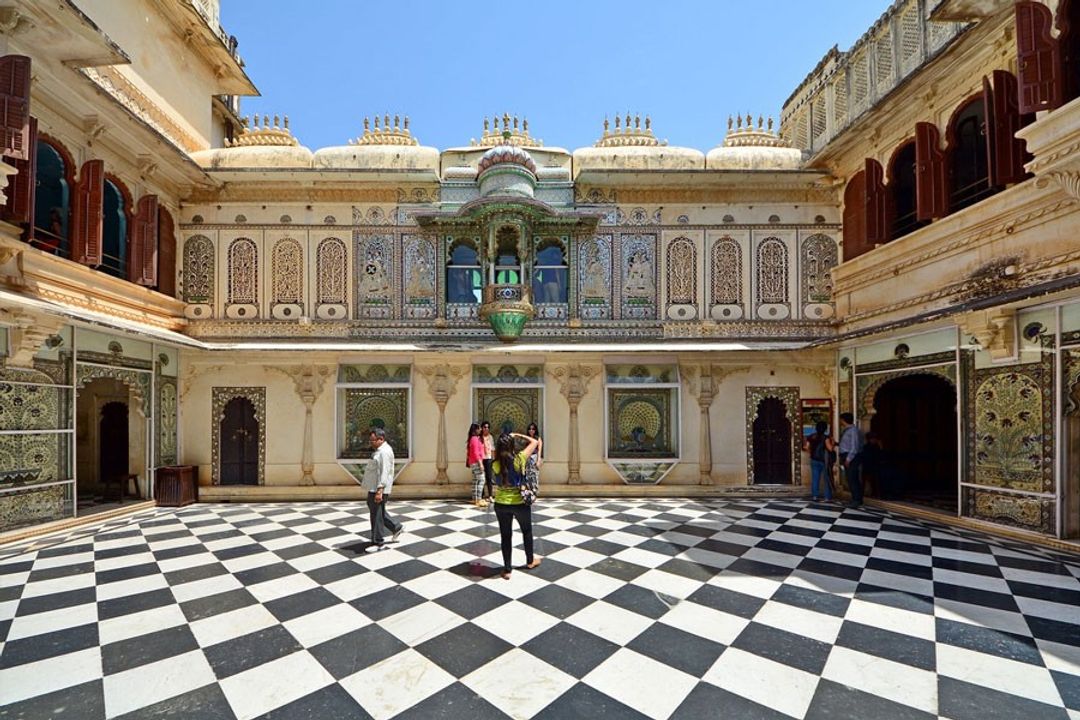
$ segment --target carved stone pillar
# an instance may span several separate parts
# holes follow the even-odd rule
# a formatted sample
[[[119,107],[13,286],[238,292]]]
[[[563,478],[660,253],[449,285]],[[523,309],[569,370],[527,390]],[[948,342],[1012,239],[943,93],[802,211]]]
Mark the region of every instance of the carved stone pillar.
[[[699,472],[701,485],[712,485],[711,420],[710,409],[720,384],[727,375],[750,370],[748,366],[727,367],[702,364],[681,367],[680,372],[689,382],[689,388],[698,403],[700,412],[699,429]]]
[[[301,463],[302,477],[299,484],[306,486],[314,485],[313,432],[313,406],[322,392],[332,369],[327,366],[302,365],[276,368],[290,377],[294,383],[295,390],[305,409]]]
[[[466,368],[459,366],[453,366],[446,364],[428,366],[418,366],[417,369],[427,382],[429,392],[439,408],[436,454],[436,483],[445,484],[449,482],[447,471],[448,466],[445,419],[445,408],[449,399],[454,395],[458,381],[466,372]]]
[[[600,373],[600,368],[581,364],[571,364],[552,368],[548,373],[561,383],[561,394],[566,398],[569,406],[568,449],[568,484],[581,484],[578,417],[578,408],[581,400],[587,393],[589,382]]]

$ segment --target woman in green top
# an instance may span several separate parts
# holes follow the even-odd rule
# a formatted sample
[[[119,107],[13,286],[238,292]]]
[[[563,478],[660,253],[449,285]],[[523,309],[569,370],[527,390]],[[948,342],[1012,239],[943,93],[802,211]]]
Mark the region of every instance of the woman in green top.
[[[526,555],[526,569],[532,569],[540,564],[540,558],[534,558],[531,513],[531,506],[524,503],[519,489],[524,481],[526,464],[537,447],[539,440],[519,433],[501,434],[496,443],[495,457],[492,467],[495,484],[493,496],[495,513],[499,524],[501,545],[504,567],[502,575],[503,579],[509,579],[511,574],[512,538],[512,525],[515,517],[521,531]],[[524,439],[528,443],[523,450],[515,453],[514,438]]]

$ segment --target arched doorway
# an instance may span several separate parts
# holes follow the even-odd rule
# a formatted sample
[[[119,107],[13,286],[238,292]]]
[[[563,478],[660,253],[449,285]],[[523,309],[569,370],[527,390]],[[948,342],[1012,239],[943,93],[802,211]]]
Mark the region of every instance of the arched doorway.
[[[790,484],[792,480],[792,429],[785,404],[782,400],[776,397],[765,397],[757,404],[757,413],[753,423],[753,484]]]
[[[105,404],[101,409],[99,417],[98,448],[98,477],[108,492],[114,486],[118,489],[116,499],[121,499],[125,491],[124,485],[127,481],[129,472],[129,410],[126,402],[114,401]]]
[[[77,494],[80,513],[92,512],[96,508],[105,509],[105,504],[120,501],[122,487],[124,500],[148,496],[149,492],[145,482],[147,465],[146,450],[148,434],[147,421],[143,409],[144,392],[136,379],[115,376],[125,371],[95,366],[80,365],[75,409]],[[133,474],[138,478],[133,486],[128,480]]]
[[[234,397],[225,405],[220,427],[220,485],[259,485],[259,425],[254,404],[247,397]]]
[[[882,384],[875,394],[868,446],[864,452],[864,472],[871,492],[875,497],[915,502],[955,513],[957,506],[957,397],[955,388],[947,379],[935,374],[921,373],[897,377]]]

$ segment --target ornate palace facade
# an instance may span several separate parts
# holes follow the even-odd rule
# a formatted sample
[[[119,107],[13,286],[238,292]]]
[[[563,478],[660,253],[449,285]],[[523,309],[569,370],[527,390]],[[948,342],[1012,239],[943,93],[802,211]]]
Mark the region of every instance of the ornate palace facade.
[[[313,151],[303,146],[283,116],[240,121],[236,96],[255,93],[211,0],[139,1],[151,32],[102,0],[48,5],[21,1],[0,10],[4,51],[0,79],[10,117],[5,136],[6,201],[0,249],[0,530],[68,516],[80,505],[126,492],[149,497],[157,467],[196,465],[203,499],[356,497],[369,427],[385,427],[399,462],[399,492],[450,496],[466,492],[464,432],[473,419],[516,430],[535,420],[545,437],[544,491],[564,494],[635,493],[803,492],[809,468],[800,446],[805,426],[848,410],[882,441],[871,493],[1044,535],[1075,536],[1080,522],[1080,283],[1075,146],[1080,140],[1080,101],[1075,98],[1077,3],[898,0],[849,52],[829,52],[785,104],[778,127],[761,117],[735,117],[710,151],[670,146],[657,136],[650,117],[622,115],[598,123],[595,145],[571,151],[546,145],[522,117],[483,118],[478,139],[442,151],[420,144],[424,120],[389,115],[362,121],[352,142]]]

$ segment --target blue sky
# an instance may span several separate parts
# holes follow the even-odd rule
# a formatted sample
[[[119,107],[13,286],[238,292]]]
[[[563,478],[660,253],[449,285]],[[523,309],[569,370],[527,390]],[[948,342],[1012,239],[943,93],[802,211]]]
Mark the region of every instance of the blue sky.
[[[889,0],[663,0],[547,0],[537,3],[453,0],[222,0],[221,21],[227,32],[238,37],[246,69],[263,96],[243,99],[243,113],[287,114],[300,141],[311,149],[345,143],[362,132],[362,117],[386,112],[411,116],[411,129],[423,144],[442,149],[464,145],[481,134],[483,117],[507,112],[529,118],[531,133],[549,145],[572,149],[592,144],[600,136],[604,117],[628,112],[652,115],[655,134],[671,143],[707,150],[722,142],[729,114],[778,115],[783,102],[833,44],[845,51],[890,5]]]

